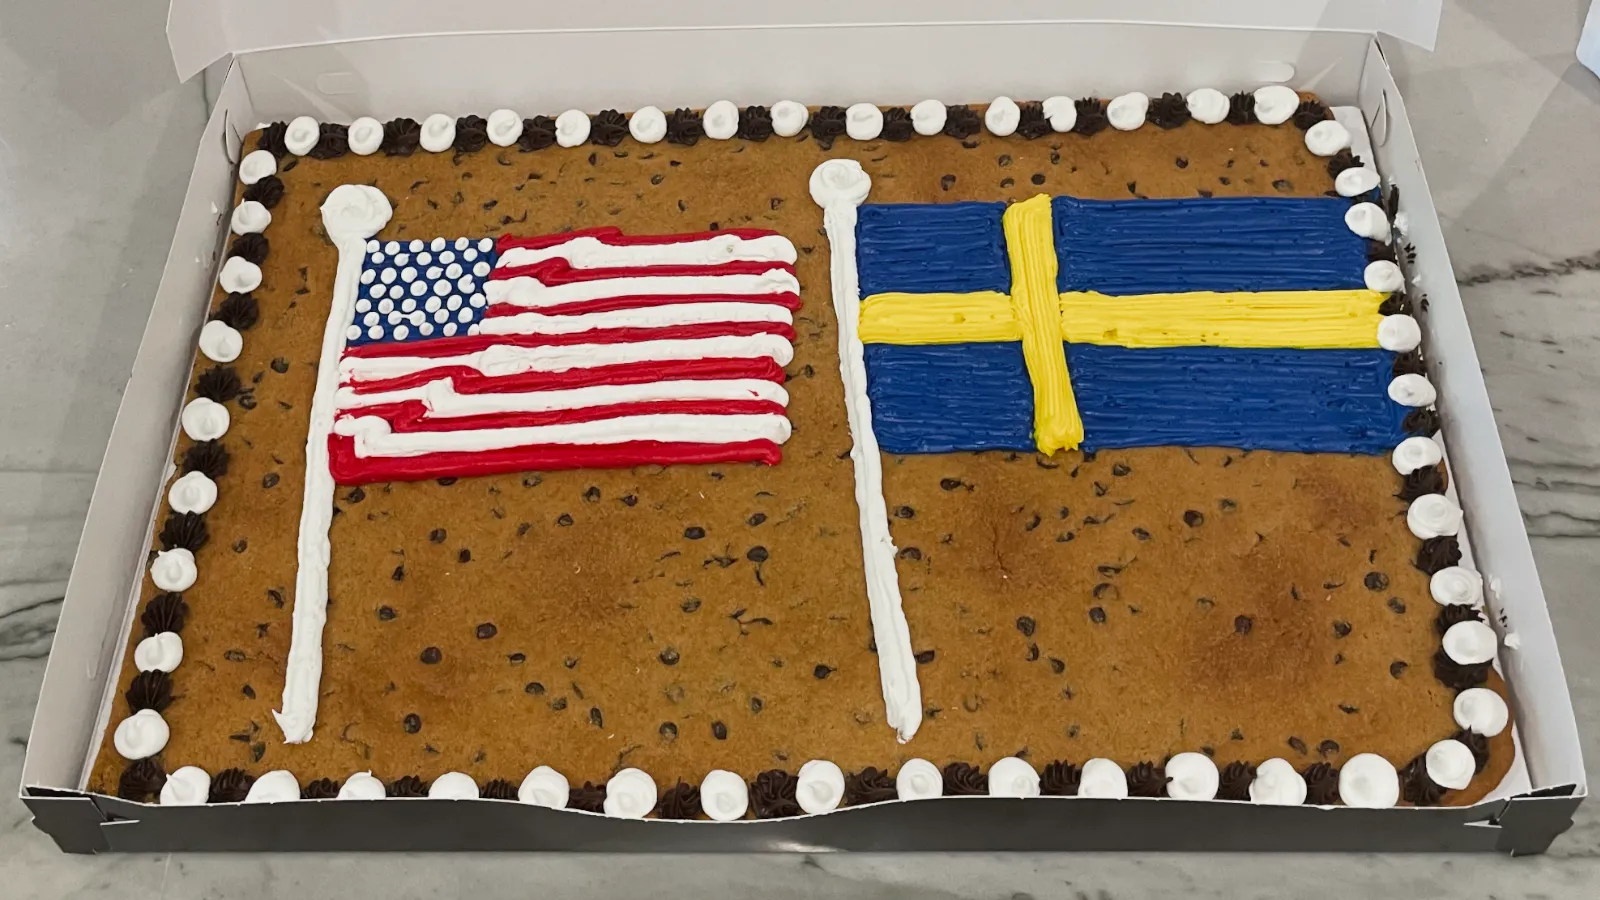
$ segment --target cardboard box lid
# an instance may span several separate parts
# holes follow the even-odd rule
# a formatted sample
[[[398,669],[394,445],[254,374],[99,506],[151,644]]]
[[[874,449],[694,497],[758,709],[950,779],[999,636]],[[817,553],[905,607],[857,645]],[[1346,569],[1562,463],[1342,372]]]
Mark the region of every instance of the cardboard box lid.
[[[1191,0],[1000,0],[976,10],[970,0],[794,0],[787,2],[751,2],[747,0],[669,0],[665,2],[576,3],[565,0],[468,0],[456,3],[415,0],[171,0],[167,31],[178,75],[186,80],[226,55],[290,47],[406,36],[500,32],[556,32],[708,30],[801,27],[843,28],[906,23],[933,25],[1084,22],[1182,25],[1314,31],[1382,32],[1432,50],[1444,0],[1216,0],[1202,5]]]

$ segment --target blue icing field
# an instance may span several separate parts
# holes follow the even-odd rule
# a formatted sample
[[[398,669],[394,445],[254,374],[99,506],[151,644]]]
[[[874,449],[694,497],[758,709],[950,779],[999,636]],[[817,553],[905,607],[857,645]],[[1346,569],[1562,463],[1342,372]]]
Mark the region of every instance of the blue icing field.
[[[346,333],[348,345],[358,345],[474,334],[487,306],[482,288],[495,263],[495,242],[490,237],[474,240],[464,237],[453,240],[368,241],[353,321]]]
[[[875,435],[883,450],[893,453],[938,453],[965,450],[1004,449],[1033,450],[1033,399],[1020,342],[914,345],[867,344],[864,350]]]
[[[1375,454],[1388,452],[1404,438],[1403,421],[1409,410],[1387,397],[1395,354],[1384,350],[1243,349],[1210,347],[1142,349],[1069,343],[1065,353],[1085,431],[1084,449],[1141,446],[1215,446],[1303,452],[1342,452]]]
[[[859,208],[857,231],[857,263],[862,297],[887,292],[924,293],[994,291],[1008,294],[1012,280],[1002,225],[1005,204],[967,202],[950,204],[866,204]]]
[[[1194,198],[1167,200],[1140,199],[1105,201],[1058,197],[1051,201],[1059,266],[1058,284],[1061,291],[1094,291],[1114,295],[1193,292],[1329,290],[1362,288],[1368,242],[1348,229],[1343,218],[1352,202],[1338,197],[1294,198]]]

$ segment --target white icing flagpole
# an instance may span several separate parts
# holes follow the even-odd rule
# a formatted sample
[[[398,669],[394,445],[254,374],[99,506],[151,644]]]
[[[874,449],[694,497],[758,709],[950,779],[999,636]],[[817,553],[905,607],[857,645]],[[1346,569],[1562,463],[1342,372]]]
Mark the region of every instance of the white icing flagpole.
[[[345,347],[347,327],[352,323],[367,241],[385,226],[393,214],[391,204],[379,189],[364,185],[344,185],[334,188],[320,209],[325,229],[338,251],[339,257],[330,309],[325,328],[311,408],[306,448],[306,468],[297,548],[298,564],[292,614],[292,636],[286,666],[282,710],[273,713],[287,743],[304,743],[312,737],[318,704],[323,660],[322,635],[326,619],[331,526],[335,487],[330,467],[328,443],[336,412],[336,392],[339,382],[339,360]]]
[[[863,542],[863,565],[887,719],[903,744],[916,733],[922,718],[921,693],[895,566],[896,549],[889,531],[887,506],[883,495],[881,457],[873,429],[862,341],[859,336],[860,294],[856,253],[857,208],[867,198],[872,181],[855,160],[831,159],[816,167],[810,179],[810,194],[823,211],[825,230],[830,243],[831,290],[838,324],[840,367],[845,390],[848,421],[853,440],[851,455],[855,471],[855,490]]]

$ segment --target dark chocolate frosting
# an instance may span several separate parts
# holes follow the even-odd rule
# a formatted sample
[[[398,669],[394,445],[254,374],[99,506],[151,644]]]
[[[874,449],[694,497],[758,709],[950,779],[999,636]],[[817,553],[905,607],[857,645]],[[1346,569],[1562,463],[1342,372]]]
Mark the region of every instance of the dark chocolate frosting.
[[[780,768],[761,772],[750,785],[750,800],[755,817],[761,819],[780,818],[800,815],[802,811],[796,800],[797,776]]]
[[[1038,102],[1026,102],[1019,105],[1019,120],[1016,133],[1029,140],[1036,140],[1051,134],[1053,130],[1048,120],[1043,113],[1042,104]]]
[[[164,632],[180,633],[183,629],[188,608],[180,593],[161,593],[152,598],[146,605],[140,619],[147,637]]]
[[[256,232],[242,235],[234,239],[227,253],[227,257],[240,257],[257,265],[261,265],[267,257],[270,247],[268,240],[263,233]]]
[[[1181,93],[1169,92],[1151,100],[1147,116],[1147,120],[1164,129],[1176,128],[1186,123],[1192,118],[1185,96]]]
[[[262,178],[255,183],[246,187],[242,194],[242,199],[248,201],[255,201],[270,209],[274,208],[282,199],[284,192],[284,186],[282,180],[276,175],[271,175]]]
[[[1331,805],[1340,803],[1338,788],[1339,770],[1324,761],[1312,764],[1302,771],[1302,776],[1307,784],[1307,792],[1306,803],[1314,805]]]
[[[703,122],[700,113],[692,109],[678,108],[667,115],[667,124],[666,139],[669,143],[692,146],[704,135]]]
[[[238,768],[228,768],[216,774],[212,779],[207,802],[214,803],[228,803],[243,802],[255,779],[252,775]]]
[[[1226,119],[1228,123],[1238,125],[1252,124],[1258,122],[1254,110],[1255,101],[1253,93],[1248,91],[1241,91],[1230,96],[1230,106]]]
[[[830,149],[834,141],[846,133],[846,110],[838,106],[823,106],[811,117],[810,124],[811,133],[820,147],[825,150]]]
[[[395,780],[386,786],[386,794],[390,797],[427,797],[429,784],[416,775],[408,775]]]
[[[421,127],[415,120],[407,117],[400,117],[387,122],[383,127],[383,136],[379,146],[387,156],[409,157],[420,147]]]
[[[1399,771],[1403,799],[1417,806],[1436,806],[1445,792],[1444,788],[1432,780],[1427,773],[1425,755],[1418,755]]]
[[[1392,247],[1385,243],[1369,239],[1367,243],[1367,257],[1369,262],[1382,261],[1397,262],[1397,257]]]
[[[487,123],[484,117],[475,115],[467,115],[457,118],[453,147],[455,151],[463,153],[477,152],[488,144]]]
[[[123,696],[131,713],[136,713],[142,710],[150,709],[160,712],[165,710],[172,702],[171,677],[167,672],[157,670],[141,672],[133,678]]]
[[[1405,353],[1397,354],[1392,367],[1392,375],[1397,377],[1403,374],[1411,374],[1426,375],[1426,367],[1419,350],[1414,349]]]
[[[1249,789],[1255,777],[1256,771],[1255,767],[1247,762],[1235,761],[1223,767],[1220,773],[1217,799],[1243,801],[1250,800]]]
[[[885,110],[881,136],[885,139],[892,142],[902,142],[910,140],[915,134],[914,124],[909,112],[904,107],[892,107]]]
[[[759,142],[765,141],[774,134],[770,111],[767,107],[756,105],[745,107],[740,116],[736,137],[741,139]]]
[[[1487,662],[1479,664],[1460,664],[1451,659],[1441,647],[1433,656],[1433,666],[1435,677],[1446,686],[1457,691],[1461,691],[1482,685],[1487,681],[1491,663]]]
[[[573,787],[569,788],[568,808],[595,813],[604,813],[605,786],[597,786],[587,781],[580,787]]]
[[[1431,575],[1436,573],[1441,569],[1457,565],[1461,558],[1459,544],[1454,536],[1443,536],[1425,540],[1419,549],[1416,559],[1416,567]]]
[[[337,781],[327,778],[321,778],[310,782],[301,788],[301,799],[336,799],[342,785]]]
[[[168,550],[179,548],[187,549],[194,553],[204,546],[210,536],[203,513],[189,513],[174,513],[168,516],[158,536],[163,549]]]
[[[1069,762],[1057,760],[1046,764],[1041,773],[1041,794],[1049,796],[1076,796],[1080,787],[1081,773],[1078,767]]]
[[[887,772],[873,767],[867,767],[857,773],[846,775],[845,798],[848,804],[853,806],[894,800],[899,796],[894,780],[890,778]]]
[[[663,793],[656,808],[656,814],[659,819],[692,820],[700,817],[702,810],[699,789],[680,780],[676,785]]]
[[[1408,413],[1403,421],[1402,428],[1408,435],[1431,436],[1438,432],[1440,428],[1440,417],[1436,409],[1430,408],[1417,408]]]
[[[614,109],[602,111],[591,118],[590,143],[603,146],[615,147],[629,134],[627,116]]]
[[[228,469],[229,455],[219,440],[210,440],[192,444],[184,453],[182,468],[184,473],[199,471],[214,481],[227,474]]]
[[[137,802],[144,802],[157,798],[168,778],[159,760],[153,756],[130,762],[120,774],[117,792],[117,796],[125,800]]]
[[[966,105],[951,105],[946,107],[946,121],[942,130],[944,135],[958,139],[965,139],[977,133],[981,127],[981,120],[977,113]]]
[[[1474,621],[1480,622],[1484,621],[1478,611],[1469,606],[1457,604],[1449,604],[1441,606],[1435,621],[1436,630],[1441,636],[1452,627],[1463,622]]]
[[[280,160],[288,154],[286,144],[287,122],[278,121],[270,124],[263,128],[257,142],[257,149],[266,150]]]
[[[221,321],[239,331],[247,330],[255,325],[259,317],[259,307],[257,301],[249,293],[230,293],[218,307],[211,317],[215,320]]]
[[[1075,101],[1076,120],[1072,132],[1085,136],[1090,136],[1098,133],[1108,127],[1109,123],[1104,104],[1099,98],[1086,97]]]
[[[523,131],[518,141],[519,148],[524,152],[531,152],[546,148],[556,143],[556,132],[555,121],[550,117],[541,115],[524,120],[524,126]]]
[[[225,403],[237,397],[242,389],[242,384],[236,372],[232,367],[218,365],[208,368],[197,378],[196,394],[219,403]]]
[[[988,776],[973,766],[963,762],[952,762],[942,769],[944,794],[948,796],[979,796],[988,794]]]
[[[506,800],[519,800],[519,789],[518,785],[506,779],[496,778],[485,784],[482,789],[480,795],[483,799]]]
[[[1380,315],[1412,314],[1412,305],[1408,295],[1403,290],[1392,293],[1381,302],[1379,308]]]
[[[1456,740],[1464,743],[1473,754],[1475,762],[1475,773],[1481,773],[1487,767],[1490,752],[1488,738],[1481,734],[1468,730],[1462,730],[1455,733],[1452,737]]]
[[[348,134],[348,126],[342,124],[324,123],[319,126],[319,136],[316,143],[307,154],[313,158],[324,160],[341,157],[349,153]]]
[[[1363,162],[1359,156],[1355,155],[1348,149],[1343,149],[1330,158],[1327,164],[1327,170],[1331,178],[1335,178],[1344,171],[1351,168],[1358,168],[1363,166]]]
[[[1145,797],[1165,797],[1167,780],[1163,769],[1148,761],[1135,764],[1128,770],[1127,777],[1130,796]]]
[[[1330,114],[1328,108],[1318,99],[1305,99],[1300,103],[1292,117],[1293,124],[1302,131],[1308,130],[1318,123],[1327,119]]]
[[[1445,486],[1445,481],[1440,467],[1438,465],[1415,470],[1404,477],[1403,484],[1396,497],[1409,504],[1425,494],[1442,493]]]

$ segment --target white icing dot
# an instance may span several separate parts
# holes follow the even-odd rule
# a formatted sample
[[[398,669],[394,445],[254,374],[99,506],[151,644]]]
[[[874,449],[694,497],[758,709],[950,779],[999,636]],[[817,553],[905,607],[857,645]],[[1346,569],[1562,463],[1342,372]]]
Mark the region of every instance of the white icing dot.
[[[376,270],[368,268],[363,270],[361,277],[361,282],[364,284],[371,284],[375,279],[377,274]]]
[[[478,324],[474,323],[474,324],[469,325],[467,332],[470,335],[475,335],[479,334],[480,329]]]
[[[490,252],[494,246],[494,241],[489,238],[484,238],[479,241],[478,246],[482,252]]]
[[[417,303],[415,299],[411,298],[406,298],[402,303],[400,308],[404,312],[409,313],[416,309]]]
[[[487,276],[490,272],[490,266],[486,261],[480,260],[474,265],[473,270],[474,275],[481,278]]]
[[[386,256],[380,252],[374,252],[369,259],[374,265],[380,265],[384,263]]]
[[[463,275],[456,283],[461,292],[465,293],[469,293],[475,288],[475,283],[471,276]]]
[[[444,273],[449,279],[453,280],[461,276],[463,271],[462,266],[458,263],[451,262],[446,268]]]
[[[431,296],[424,302],[424,308],[427,312],[431,313],[439,309],[441,305],[441,301],[439,297],[435,296]]]
[[[369,328],[367,334],[370,339],[375,340],[381,339],[384,335],[384,330],[381,325],[374,325]]]
[[[387,314],[386,319],[389,325],[393,325],[398,324],[402,318],[402,314],[397,311],[392,311]]]
[[[441,279],[433,282],[433,294],[441,296],[450,293],[452,285],[450,281]]]
[[[446,302],[448,309],[453,311],[459,309],[462,304],[462,298],[458,295],[451,295]]]
[[[440,309],[434,312],[434,319],[436,322],[443,323],[449,319],[449,310]]]
[[[378,312],[368,312],[363,318],[363,324],[370,326],[375,325],[380,321],[380,316]]]
[[[386,315],[394,309],[394,304],[392,300],[388,299],[381,300],[376,308],[378,312]]]
[[[443,269],[436,265],[429,267],[426,271],[426,277],[431,280],[438,280],[443,274]]]
[[[939,134],[945,126],[947,118],[947,111],[944,103],[935,99],[929,99],[918,102],[911,108],[910,113],[914,129],[919,135],[928,136]]]
[[[432,254],[425,252],[421,252],[415,255],[414,261],[418,265],[427,265],[431,263],[433,259]]]
[[[481,308],[485,306],[486,300],[483,294],[474,294],[469,300],[470,306],[477,308]]]
[[[411,312],[407,317],[413,326],[420,326],[426,319],[425,313],[420,310],[416,310]]]
[[[420,297],[426,295],[428,288],[427,282],[417,281],[411,284],[410,292],[413,296]]]
[[[443,237],[436,237],[430,244],[430,249],[436,253],[445,249],[447,245],[447,243]]]
[[[393,260],[395,265],[398,265],[402,266],[408,264],[410,260],[410,254],[403,252],[395,254]]]
[[[374,253],[380,250],[381,245],[380,242],[375,239],[369,239],[366,246],[366,251],[369,253]]]
[[[464,250],[469,246],[470,242],[468,238],[464,237],[461,237],[456,240],[454,245],[457,250]]]
[[[407,338],[409,334],[409,329],[404,323],[396,326],[393,333],[393,337],[397,340],[403,340]]]
[[[417,277],[417,272],[415,268],[411,266],[406,266],[400,273],[401,280],[408,283],[414,281]]]
[[[455,322],[446,322],[441,330],[445,336],[454,336],[458,330]]]
[[[463,323],[472,322],[474,315],[470,309],[461,309],[458,314],[457,318]]]
[[[433,324],[425,321],[417,326],[420,334],[424,336],[430,336],[434,330]]]
[[[413,239],[409,245],[409,250],[412,252],[419,252],[425,249],[425,245],[423,241],[419,239]]]
[[[390,288],[389,294],[392,298],[399,299],[405,296],[405,286],[397,283]]]
[[[362,298],[357,300],[355,307],[356,313],[364,313],[369,311],[372,307],[371,300],[368,298]]]
[[[362,333],[360,326],[353,324],[346,328],[346,340],[356,340],[360,338]]]
[[[1020,121],[1020,108],[1010,97],[1001,96],[995,98],[986,109],[984,118],[985,124],[991,133],[1004,137],[1015,132]]]
[[[400,252],[401,246],[398,241],[390,240],[385,246],[384,251],[392,255]]]
[[[383,284],[391,284],[397,279],[397,271],[393,268],[384,268],[378,276]]]
[[[1132,92],[1115,98],[1107,105],[1106,112],[1109,123],[1117,130],[1126,131],[1136,130],[1145,123],[1150,102],[1148,95],[1138,92]]]
[[[446,250],[438,254],[438,262],[447,264],[453,262],[456,258],[456,253],[452,250]]]
[[[468,247],[462,254],[462,258],[466,261],[470,262],[476,259],[478,255],[478,251],[476,249]]]

